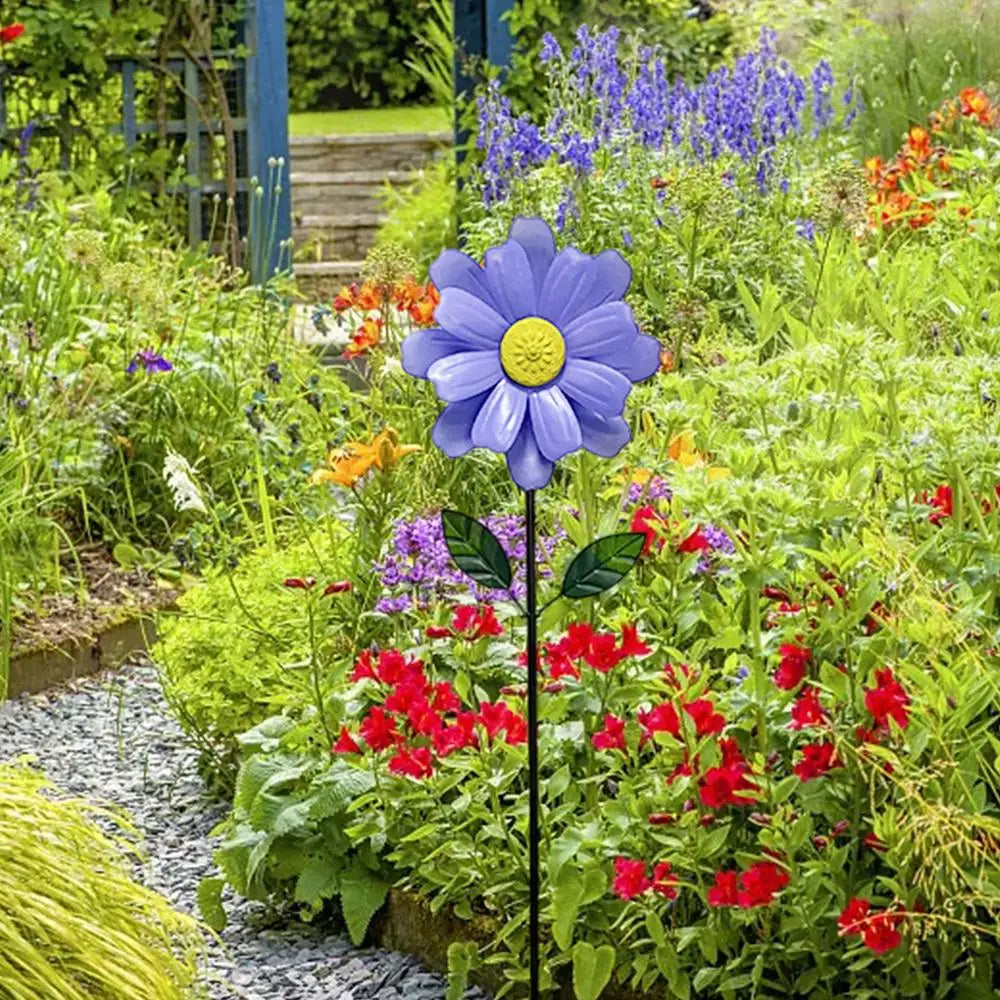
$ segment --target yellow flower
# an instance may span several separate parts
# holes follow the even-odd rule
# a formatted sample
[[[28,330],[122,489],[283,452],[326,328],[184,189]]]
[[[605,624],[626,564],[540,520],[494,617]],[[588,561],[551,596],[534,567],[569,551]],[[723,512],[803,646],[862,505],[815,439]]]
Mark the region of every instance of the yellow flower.
[[[315,470],[310,477],[309,484],[332,483],[350,488],[356,485],[373,466],[382,471],[387,470],[405,456],[421,450],[419,445],[399,445],[398,433],[390,426],[374,437],[370,443],[351,441],[345,443],[342,448],[331,451],[327,457],[326,467]]]
[[[697,451],[694,445],[694,435],[689,431],[685,431],[673,437],[668,446],[668,457],[686,469],[706,467],[706,477],[708,482],[713,482],[728,478],[730,470],[724,467],[708,467],[708,456]]]

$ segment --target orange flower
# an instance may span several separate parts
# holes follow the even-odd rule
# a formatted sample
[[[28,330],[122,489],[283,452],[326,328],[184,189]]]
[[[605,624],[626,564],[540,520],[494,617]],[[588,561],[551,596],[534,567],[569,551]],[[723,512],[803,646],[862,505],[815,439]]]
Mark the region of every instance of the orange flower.
[[[385,472],[405,456],[423,450],[417,445],[400,445],[397,432],[388,426],[368,443],[349,441],[341,448],[331,451],[327,457],[326,466],[313,472],[309,479],[310,484],[332,483],[350,488],[355,486],[366,473],[373,467]]]
[[[440,301],[440,294],[432,283],[428,283],[422,297],[410,307],[409,312],[412,322],[419,326],[429,326],[433,324],[435,310]]]
[[[961,105],[962,116],[974,118],[981,124],[989,127],[994,124],[997,114],[988,97],[983,91],[977,88],[967,87],[960,92],[959,98]]]
[[[335,311],[341,312],[353,307],[355,303],[358,292],[358,286],[355,282],[350,285],[342,287],[339,293],[333,300],[332,306]]]
[[[381,340],[381,333],[383,322],[381,318],[369,318],[365,319],[357,329],[351,339],[351,344],[345,349],[343,356],[348,359],[360,356],[378,345]]]

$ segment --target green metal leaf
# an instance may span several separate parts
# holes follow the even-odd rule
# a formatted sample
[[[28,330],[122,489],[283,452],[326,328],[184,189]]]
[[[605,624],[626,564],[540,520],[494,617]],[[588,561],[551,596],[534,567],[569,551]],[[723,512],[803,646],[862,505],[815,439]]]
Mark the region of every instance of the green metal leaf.
[[[490,589],[509,590],[512,580],[512,570],[508,559],[498,539],[477,520],[463,513],[452,510],[444,510],[441,515],[443,531],[448,549],[457,566],[479,584]]]
[[[575,556],[564,577],[561,595],[573,599],[592,597],[603,592],[618,583],[632,569],[642,553],[646,535],[636,531],[605,536],[588,545]]]

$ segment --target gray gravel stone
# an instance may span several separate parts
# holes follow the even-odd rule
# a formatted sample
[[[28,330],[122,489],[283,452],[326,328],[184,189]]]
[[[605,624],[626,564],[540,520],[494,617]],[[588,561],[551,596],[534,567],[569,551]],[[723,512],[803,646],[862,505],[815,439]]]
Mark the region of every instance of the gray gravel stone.
[[[210,831],[225,814],[225,806],[207,799],[196,771],[197,753],[185,744],[181,731],[169,715],[153,668],[141,664],[82,681],[56,691],[0,703],[0,761],[26,753],[65,791],[101,804],[113,803],[127,809],[144,835],[149,859],[140,876],[181,910],[197,914],[196,891],[200,878],[212,872]],[[355,949],[348,940],[316,926],[284,921],[260,905],[236,898],[227,890],[225,901],[230,923],[221,935],[221,946],[212,949],[206,976],[213,1000],[443,1000],[445,984],[412,957],[379,949]],[[483,994],[471,990],[469,998],[483,998]]]

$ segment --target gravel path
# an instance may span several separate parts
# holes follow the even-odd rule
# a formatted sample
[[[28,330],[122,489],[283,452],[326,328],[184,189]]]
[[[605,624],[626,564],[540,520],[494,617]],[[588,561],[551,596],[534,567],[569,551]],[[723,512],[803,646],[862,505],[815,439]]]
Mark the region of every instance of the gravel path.
[[[195,893],[200,878],[211,870],[212,844],[208,834],[226,810],[205,798],[196,770],[196,753],[184,744],[179,728],[168,715],[153,668],[144,665],[126,668],[55,692],[0,703],[0,760],[24,753],[36,756],[38,765],[65,791],[98,802],[111,802],[127,808],[144,834],[149,855],[148,884],[168,897],[181,911],[196,912]],[[348,939],[308,925],[277,923],[261,905],[226,897],[229,925],[221,936],[225,946],[212,952],[209,971],[211,1000],[442,1000],[445,984],[411,957],[383,950],[353,948]]]

